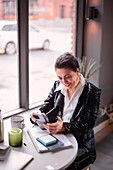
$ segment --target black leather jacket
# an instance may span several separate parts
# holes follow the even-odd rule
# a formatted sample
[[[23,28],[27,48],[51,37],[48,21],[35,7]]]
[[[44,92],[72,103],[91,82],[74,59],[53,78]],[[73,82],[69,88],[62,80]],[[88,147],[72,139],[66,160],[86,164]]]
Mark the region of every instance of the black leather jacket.
[[[101,90],[92,84],[88,82],[86,82],[82,93],[78,101],[78,103],[75,109],[72,117],[70,121],[70,123],[64,123],[65,129],[65,133],[71,133],[74,135],[78,142],[78,153],[77,157],[74,162],[75,169],[81,169],[89,164],[94,162],[96,158],[95,143],[93,128],[95,124],[95,121],[97,117],[97,113],[99,108],[100,98]],[[59,111],[58,115],[61,117],[62,117],[63,108],[64,104],[64,97],[60,90],[59,91],[55,91],[59,84],[59,81],[56,81],[48,96],[48,97],[45,101],[43,106],[40,109],[41,111],[45,113],[47,112],[54,107],[58,107]]]

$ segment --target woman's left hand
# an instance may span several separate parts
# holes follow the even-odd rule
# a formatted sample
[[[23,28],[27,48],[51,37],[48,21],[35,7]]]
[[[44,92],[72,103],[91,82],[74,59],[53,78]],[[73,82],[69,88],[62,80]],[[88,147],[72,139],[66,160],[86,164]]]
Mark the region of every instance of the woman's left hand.
[[[60,133],[65,131],[65,127],[63,126],[63,122],[61,118],[57,116],[57,122],[55,123],[51,123],[43,124],[45,128],[46,128],[49,133],[54,133],[55,134]]]

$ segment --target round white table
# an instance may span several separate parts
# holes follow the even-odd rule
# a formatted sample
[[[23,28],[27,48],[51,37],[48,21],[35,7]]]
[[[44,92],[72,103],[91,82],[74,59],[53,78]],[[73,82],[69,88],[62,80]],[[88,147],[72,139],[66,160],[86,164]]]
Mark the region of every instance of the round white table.
[[[32,155],[34,159],[23,169],[28,170],[50,170],[49,167],[53,168],[55,170],[62,170],[67,168],[73,162],[77,155],[78,147],[78,146],[77,142],[75,138],[72,134],[66,134],[66,136],[70,142],[71,142],[72,146],[71,148],[65,148],[65,149],[53,152],[38,153],[29,135],[28,134],[27,130],[29,126],[28,127],[28,122],[24,122],[26,123],[26,126],[24,130],[23,131],[23,142],[27,143],[26,144],[26,147],[24,144],[20,147],[12,147],[14,150],[26,153]],[[8,137],[8,132],[10,128],[10,119],[6,119],[4,122],[5,132],[5,141],[7,144],[6,139],[8,142],[7,135]],[[25,121],[29,120],[29,114],[25,114]],[[7,166],[7,162],[5,159],[4,166],[4,170],[5,170]],[[24,114],[22,114],[23,115],[24,117]],[[1,161],[0,163],[1,165]]]
[[[38,153],[33,145],[30,143],[31,149],[30,147],[30,151],[29,153],[33,155],[34,159],[35,160],[31,162],[25,169],[28,170],[32,170],[30,169],[37,170],[43,170],[50,166],[54,168],[52,169],[58,170],[62,169],[61,170],[65,169],[73,162],[77,155],[78,147],[77,141],[76,141],[75,137],[71,134],[67,134],[66,136],[70,142],[71,142],[72,146],[71,148],[68,148],[61,150],[53,152],[39,153]],[[30,142],[29,140],[28,143]],[[49,168],[47,169],[49,170]]]

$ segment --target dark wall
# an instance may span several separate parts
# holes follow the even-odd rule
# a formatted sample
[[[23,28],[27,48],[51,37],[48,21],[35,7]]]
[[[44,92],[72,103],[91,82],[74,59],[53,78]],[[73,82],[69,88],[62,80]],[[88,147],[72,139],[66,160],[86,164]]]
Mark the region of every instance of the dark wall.
[[[102,27],[103,11],[103,0],[97,1],[96,0],[96,4],[94,0],[89,0],[89,2],[88,6],[91,7],[89,6],[93,6],[98,10],[97,13],[97,18],[96,18],[93,20],[86,20],[85,18],[84,35],[84,55],[88,57],[88,59],[93,58],[94,58],[95,61],[96,59],[96,66],[98,66],[101,62],[101,57],[100,59],[101,54],[102,32]],[[97,71],[90,79],[91,82],[98,86],[99,86],[99,71]],[[85,10],[88,10],[86,8],[85,8]],[[86,12],[88,11],[86,11],[84,11]]]
[[[89,60],[89,58],[93,58],[96,60],[96,64],[98,65],[102,63],[102,65],[101,69],[94,74],[91,78],[90,81],[94,83],[94,84],[98,86],[102,89],[101,102],[100,106],[102,107],[109,106],[109,104],[113,103],[113,74],[112,76],[113,70],[113,0],[89,0],[89,6],[95,6],[95,7],[98,11],[97,16],[98,17],[93,20],[85,20],[84,35],[84,55],[88,57]]]
[[[101,61],[103,64],[103,65],[100,71],[100,75],[99,84],[102,89],[101,101],[101,105],[103,106],[107,106],[111,103],[113,103],[113,0],[104,0],[104,10],[103,15],[102,30],[102,34],[101,57]]]

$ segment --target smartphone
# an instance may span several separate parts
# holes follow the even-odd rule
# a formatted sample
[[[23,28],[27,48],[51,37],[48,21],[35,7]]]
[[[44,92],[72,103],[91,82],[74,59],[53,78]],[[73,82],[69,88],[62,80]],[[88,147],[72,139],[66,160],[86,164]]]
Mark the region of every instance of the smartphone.
[[[50,123],[55,123],[57,120],[58,112],[58,108],[54,108],[52,109],[48,112],[46,113],[46,117],[47,116]]]
[[[48,112],[45,114],[40,113],[42,112],[34,113],[33,112],[33,116],[36,120],[36,122],[40,128],[44,130],[45,129],[43,125],[43,124],[50,123],[55,123],[57,121],[58,109],[56,108],[51,109],[49,112]]]
[[[43,127],[43,123],[45,123],[49,122],[49,121],[48,117],[40,112],[38,113],[33,113],[33,116],[36,120],[37,125],[42,129],[45,130],[44,125]]]

